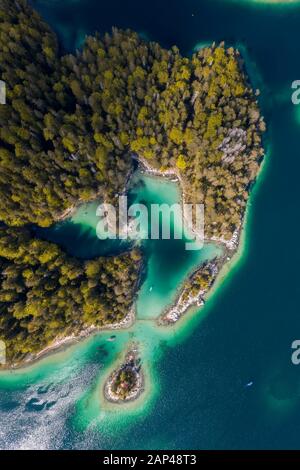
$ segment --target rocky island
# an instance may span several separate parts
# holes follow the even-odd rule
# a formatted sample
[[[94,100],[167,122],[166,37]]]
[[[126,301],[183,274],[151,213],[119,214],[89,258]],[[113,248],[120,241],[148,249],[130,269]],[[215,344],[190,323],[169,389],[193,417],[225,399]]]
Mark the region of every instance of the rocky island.
[[[126,355],[124,361],[107,379],[104,386],[104,395],[107,400],[113,403],[123,403],[135,400],[138,398],[143,391],[144,387],[144,376],[141,367],[141,361],[138,354],[138,345],[132,345]]]
[[[184,202],[205,204],[205,237],[228,247],[237,244],[251,187],[258,174],[263,155],[262,138],[266,126],[258,108],[257,95],[249,83],[239,51],[222,43],[203,48],[189,58],[182,57],[176,45],[168,51],[155,42],[145,42],[135,32],[113,28],[112,33],[87,37],[81,50],[75,54],[61,55],[57,37],[25,0],[0,0],[0,77],[7,85],[6,105],[0,105],[0,339],[5,341],[8,365],[22,363],[52,345],[58,337],[63,338],[86,330],[120,323],[133,307],[139,287],[140,273],[143,262],[141,250],[134,248],[122,254],[88,260],[80,260],[67,254],[58,245],[39,239],[34,228],[52,226],[81,202],[93,200],[96,195],[103,201],[115,202],[117,195],[125,192],[128,179],[135,169],[136,160],[144,162],[149,170],[163,174],[176,174],[180,181]],[[205,266],[187,282],[192,283],[183,288],[182,299],[191,296],[199,302],[217,273],[215,265]],[[129,368],[124,376],[117,373],[113,382],[116,394],[125,381],[130,390],[135,380]]]

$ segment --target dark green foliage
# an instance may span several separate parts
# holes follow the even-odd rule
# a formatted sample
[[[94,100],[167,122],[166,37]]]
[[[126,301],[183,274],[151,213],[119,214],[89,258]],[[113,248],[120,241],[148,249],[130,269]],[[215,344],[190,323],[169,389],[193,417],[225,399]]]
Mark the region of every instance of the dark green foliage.
[[[205,203],[205,235],[230,238],[244,213],[250,183],[256,178],[262,153],[261,138],[264,127],[253,91],[247,83],[238,52],[221,44],[203,49],[190,59],[181,57],[177,48],[165,50],[155,43],[145,43],[133,32],[114,29],[111,35],[88,37],[80,53],[60,57],[56,36],[24,0],[0,0],[0,78],[6,82],[8,103],[0,108],[0,220],[3,224],[0,236],[0,258],[2,278],[0,330],[9,342],[9,357],[14,359],[36,351],[50,342],[58,333],[65,334],[86,324],[110,322],[123,318],[132,304],[140,263],[135,263],[136,253],[83,263],[68,257],[56,245],[35,240],[27,226],[33,223],[45,228],[60,219],[66,210],[97,195],[106,201],[113,201],[117,194],[123,191],[133,168],[133,153],[156,169],[177,171],[181,179],[186,202]]]
[[[231,235],[244,210],[249,184],[256,176],[261,149],[261,131],[264,125],[260,118],[256,100],[250,87],[246,84],[238,53],[233,48],[225,49],[223,45],[206,48],[195,54],[191,60],[181,57],[177,48],[167,51],[155,43],[145,43],[133,32],[113,29],[112,35],[106,34],[102,41],[97,37],[88,37],[81,53],[59,58],[55,35],[23,1],[0,0],[0,51],[1,57],[0,72],[8,87],[8,105],[0,107],[1,144],[0,149],[0,219],[11,225],[21,225],[29,221],[47,227],[72,204],[88,200],[97,192],[107,199],[122,191],[132,168],[131,152],[136,153],[158,169],[177,168],[186,184],[187,200],[206,204],[207,235]],[[220,146],[232,128],[245,131],[246,148],[229,164],[223,164]]]
[[[132,367],[127,365],[121,368],[116,374],[113,380],[112,390],[116,396],[117,395],[120,400],[125,400],[136,387],[137,379],[137,375],[136,371],[134,371]]]
[[[16,360],[28,353],[37,352],[47,345],[58,335],[65,335],[75,331],[79,332],[83,327],[91,325],[101,326],[122,320],[132,305],[138,279],[137,274],[140,255],[136,250],[118,257],[104,258],[84,262],[67,256],[54,244],[32,238],[32,233],[27,229],[1,227],[0,232],[0,262],[2,275],[1,280],[0,301],[1,305],[0,332],[2,337],[6,342],[9,361]]]

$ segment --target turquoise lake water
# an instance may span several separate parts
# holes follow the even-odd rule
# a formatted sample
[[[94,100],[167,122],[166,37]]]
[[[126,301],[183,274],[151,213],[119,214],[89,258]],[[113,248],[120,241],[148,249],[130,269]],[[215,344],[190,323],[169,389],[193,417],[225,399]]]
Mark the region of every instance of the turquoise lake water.
[[[291,364],[291,342],[300,338],[299,285],[298,269],[300,258],[299,242],[300,158],[299,146],[300,124],[300,108],[291,104],[291,82],[300,78],[300,5],[274,5],[248,0],[193,0],[166,2],[156,0],[140,2],[136,0],[103,2],[98,0],[37,0],[32,2],[59,35],[67,51],[80,46],[85,35],[98,30],[103,33],[114,25],[131,28],[167,47],[177,44],[183,54],[190,54],[197,46],[216,40],[239,46],[247,59],[247,67],[253,83],[261,89],[261,105],[268,127],[266,142],[267,156],[261,176],[253,191],[249,209],[242,256],[201,311],[188,315],[175,328],[158,330],[151,320],[151,311],[161,307],[196,260],[184,257],[180,262],[182,247],[172,246],[163,264],[163,269],[174,258],[166,277],[174,276],[166,292],[154,292],[156,299],[150,309],[145,296],[139,300],[146,310],[139,307],[139,320],[132,329],[118,333],[115,343],[108,342],[109,332],[95,336],[24,370],[0,374],[0,448],[6,448],[201,449],[300,448],[300,368]],[[127,405],[117,410],[101,401],[102,381],[122,355],[129,341],[138,337],[142,346],[142,353],[148,387],[144,398],[134,405]],[[80,238],[92,240],[93,223],[83,209],[73,222],[79,226],[77,250]],[[159,252],[159,246],[154,249],[154,261],[149,255],[148,272],[155,278],[156,257]],[[244,387],[249,381],[254,381],[251,388]]]

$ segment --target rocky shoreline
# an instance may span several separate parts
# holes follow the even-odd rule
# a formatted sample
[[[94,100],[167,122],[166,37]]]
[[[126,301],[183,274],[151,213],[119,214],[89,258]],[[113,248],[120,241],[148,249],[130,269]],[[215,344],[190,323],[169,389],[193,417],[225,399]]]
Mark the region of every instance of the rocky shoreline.
[[[209,263],[205,263],[196,269],[185,281],[180,289],[178,294],[173,304],[167,307],[163,313],[158,317],[157,324],[160,326],[167,326],[176,323],[191,307],[196,306],[200,307],[204,305],[206,298],[224,265],[229,262],[237,251],[239,246],[241,232],[243,225],[243,218],[239,225],[235,230],[231,239],[227,240],[222,237],[212,236],[204,241],[207,243],[213,242],[220,245],[224,251],[223,255]],[[180,176],[179,171],[173,170],[160,171],[151,167],[145,159],[139,158],[139,162],[143,172],[156,176],[172,178],[172,181],[178,181],[181,188],[181,204],[184,204],[186,197],[184,189],[184,184]],[[197,293],[194,294],[190,292],[191,284],[190,284],[194,277],[201,273],[204,268],[209,268],[211,272],[211,278],[207,287],[203,289],[199,289]],[[193,232],[193,227],[188,228]]]
[[[134,304],[124,319],[117,323],[109,323],[100,327],[93,325],[91,325],[80,331],[76,331],[70,335],[66,336],[59,336],[48,346],[36,354],[29,355],[19,363],[15,363],[7,365],[0,366],[0,371],[13,369],[14,370],[23,368],[41,360],[54,353],[57,353],[63,350],[63,349],[87,338],[94,334],[107,331],[111,331],[123,329],[129,329],[134,324],[136,315]]]
[[[242,224],[241,224],[240,228],[235,230],[233,237],[229,241],[215,237],[205,240],[206,243],[213,242],[218,244],[222,247],[224,251],[222,256],[218,257],[211,261],[207,262],[196,268],[184,282],[177,297],[172,305],[167,307],[163,313],[158,317],[157,324],[160,326],[168,326],[177,323],[188,311],[191,307],[202,307],[205,303],[207,298],[223,267],[230,261],[236,253],[239,247]],[[203,274],[204,269],[209,272],[207,285],[203,288],[195,289],[195,279]]]
[[[154,176],[161,177],[168,179],[173,182],[178,182],[181,190],[180,202],[182,209],[183,222],[186,227],[190,232],[192,234],[198,237],[198,235],[193,226],[191,225],[190,220],[187,219],[185,215],[184,205],[186,202],[186,195],[184,189],[184,183],[181,177],[180,173],[176,168],[172,169],[168,169],[164,171],[161,171],[150,166],[144,158],[140,157],[138,159],[139,164],[142,169],[141,172],[147,174]]]

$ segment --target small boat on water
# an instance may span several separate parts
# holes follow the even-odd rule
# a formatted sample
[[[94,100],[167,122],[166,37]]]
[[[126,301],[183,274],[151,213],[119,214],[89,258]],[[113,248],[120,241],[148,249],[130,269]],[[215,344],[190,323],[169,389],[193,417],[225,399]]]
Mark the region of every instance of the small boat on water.
[[[152,292],[153,288],[153,287],[152,285],[149,289],[149,292]]]
[[[248,388],[254,385],[252,384],[255,382],[252,381],[248,382],[245,386],[245,388]]]
[[[111,336],[106,340],[110,342],[111,342],[115,341],[116,337],[117,336],[113,335]]]

